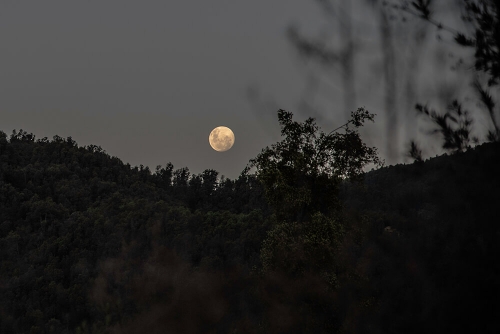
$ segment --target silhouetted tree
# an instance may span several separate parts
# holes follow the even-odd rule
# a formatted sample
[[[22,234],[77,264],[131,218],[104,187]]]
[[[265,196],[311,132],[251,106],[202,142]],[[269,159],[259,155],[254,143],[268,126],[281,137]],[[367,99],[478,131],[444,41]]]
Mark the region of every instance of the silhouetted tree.
[[[287,222],[308,220],[315,212],[321,212],[328,215],[334,212],[338,207],[339,203],[336,197],[340,180],[345,178],[355,179],[362,175],[364,166],[371,163],[381,165],[375,148],[367,147],[360,137],[356,129],[362,126],[365,121],[374,119],[374,115],[360,107],[357,111],[351,113],[351,118],[348,123],[327,134],[319,130],[313,118],[309,118],[303,123],[293,121],[293,114],[282,109],[278,110],[278,118],[281,128],[281,133],[284,139],[270,147],[266,147],[258,156],[250,161],[248,168],[256,167],[256,176],[263,184],[266,197],[273,208],[278,220]],[[340,128],[344,128],[344,133],[337,132]]]
[[[166,189],[169,189],[172,185],[172,178],[174,174],[173,170],[174,166],[170,161],[166,166],[162,168],[161,165],[157,166],[156,169],[156,175],[159,179],[160,181],[160,185]]]

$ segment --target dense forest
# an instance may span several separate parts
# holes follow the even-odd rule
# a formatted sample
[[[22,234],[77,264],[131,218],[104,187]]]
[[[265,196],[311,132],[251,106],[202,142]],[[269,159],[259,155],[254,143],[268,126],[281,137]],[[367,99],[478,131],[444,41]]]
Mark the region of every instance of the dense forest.
[[[133,167],[108,154],[99,146],[80,146],[71,138],[35,139],[34,135],[21,130],[9,136],[0,133],[0,333],[196,333],[207,332],[260,333],[264,332],[347,333],[498,332],[500,265],[498,261],[500,228],[498,223],[500,143],[488,143],[451,155],[445,155],[411,164],[383,167],[353,178],[338,178],[337,186],[328,189],[329,179],[321,174],[301,174],[301,180],[316,190],[310,195],[315,204],[299,202],[308,196],[303,186],[290,190],[301,198],[270,195],[265,183],[274,175],[262,165],[270,155],[269,149],[253,160],[253,166],[261,167],[259,174],[245,171],[235,180],[221,178],[214,169],[191,175],[187,168],[176,169],[169,163],[153,172],[146,166]],[[290,210],[301,205],[315,210],[297,212],[290,217]],[[337,202],[333,207],[320,201],[326,195]],[[281,124],[297,125],[282,112]],[[318,130],[305,122],[302,131]]]

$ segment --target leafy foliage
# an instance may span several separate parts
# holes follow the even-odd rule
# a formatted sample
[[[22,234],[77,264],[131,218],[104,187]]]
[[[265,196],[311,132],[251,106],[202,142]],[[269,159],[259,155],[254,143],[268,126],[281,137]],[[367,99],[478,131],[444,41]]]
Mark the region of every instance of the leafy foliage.
[[[489,141],[500,141],[500,128],[496,119],[495,102],[488,88],[499,86],[500,70],[500,3],[496,0],[464,0],[458,1],[463,8],[461,19],[471,27],[472,34],[462,32],[443,25],[435,19],[432,9],[433,0],[420,0],[411,2],[411,7],[408,1],[401,1],[401,5],[396,7],[420,17],[440,29],[444,29],[453,35],[456,43],[464,47],[474,48],[474,68],[477,74],[472,85],[482,103],[485,107],[493,129],[488,130],[485,139]],[[463,149],[460,145],[469,141],[471,120],[470,123],[465,114],[463,122],[470,124],[461,124],[457,121],[452,121],[458,125],[459,129],[453,130],[446,124],[446,120],[451,116],[448,112],[441,116],[431,111],[427,111],[418,103],[417,110],[428,116],[439,127],[444,137],[446,149],[459,150]],[[451,103],[458,116],[463,116],[458,113],[461,106],[456,100]],[[486,78],[487,87],[481,83],[481,78]]]
[[[296,222],[279,224],[269,231],[267,238],[263,242],[261,253],[261,258],[263,270],[267,272],[279,271],[293,277],[300,277],[309,272],[320,273],[326,278],[331,288],[336,287],[337,283],[336,277],[335,256],[342,238],[344,227],[337,221],[318,213],[313,216],[309,222],[302,223]]]
[[[457,43],[467,47],[475,47],[475,66],[476,70],[484,72],[489,76],[488,83],[489,86],[498,85],[500,76],[500,56],[499,52],[500,42],[500,3],[495,0],[464,0],[466,14],[463,19],[473,24],[474,33],[472,37],[467,37],[463,34],[457,34],[456,39]]]
[[[248,169],[255,167],[257,177],[263,184],[266,197],[275,211],[278,221],[302,221],[307,220],[318,211],[327,215],[331,214],[337,209],[339,204],[335,199],[340,180],[347,178],[354,180],[359,178],[363,173],[362,168],[370,163],[381,165],[381,161],[377,157],[375,148],[368,147],[362,141],[357,130],[367,120],[373,121],[374,115],[360,107],[357,111],[351,113],[351,118],[348,123],[342,126],[344,133],[333,131],[327,134],[319,130],[313,118],[309,118],[303,123],[293,121],[293,114],[284,110],[278,110],[278,119],[281,127],[282,141],[264,149],[257,157],[251,160]]]
[[[455,100],[449,105],[448,110],[443,116],[425,106],[417,104],[416,108],[420,113],[425,115],[431,119],[438,127],[438,129],[432,130],[431,133],[440,133],[444,139],[443,148],[450,151],[459,152],[463,151],[469,147],[471,141],[476,143],[480,140],[476,137],[471,138],[471,128],[473,121],[469,116],[468,110],[463,110],[461,104]]]
[[[415,141],[411,141],[410,144],[410,146],[408,154],[409,157],[414,159],[417,162],[421,162],[423,161],[422,156],[422,150],[420,149]]]

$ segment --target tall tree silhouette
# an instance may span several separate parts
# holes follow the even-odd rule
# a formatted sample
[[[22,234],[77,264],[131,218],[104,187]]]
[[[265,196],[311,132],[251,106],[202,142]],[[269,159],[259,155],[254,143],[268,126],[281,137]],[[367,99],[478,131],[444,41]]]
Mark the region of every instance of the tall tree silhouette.
[[[375,115],[360,107],[357,111],[351,113],[351,118],[346,124],[327,134],[321,131],[313,118],[309,118],[304,122],[293,121],[293,114],[282,109],[278,110],[278,118],[281,128],[281,133],[284,139],[270,147],[266,147],[258,156],[250,161],[248,169],[255,167],[257,177],[263,184],[266,196],[270,204],[274,209],[278,220],[287,222],[307,220],[318,211],[329,216],[339,205],[336,197],[339,181],[346,178],[355,179],[362,175],[364,166],[371,163],[381,165],[376,148],[368,147],[361,139],[357,130],[367,120],[373,121]],[[343,133],[337,131],[343,129]]]

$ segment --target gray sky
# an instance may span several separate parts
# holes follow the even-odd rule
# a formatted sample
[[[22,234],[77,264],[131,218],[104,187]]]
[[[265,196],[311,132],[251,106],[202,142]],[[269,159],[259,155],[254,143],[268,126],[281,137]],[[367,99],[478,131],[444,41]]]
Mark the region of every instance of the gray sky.
[[[9,134],[15,128],[33,132],[37,137],[70,136],[81,145],[95,144],[103,147],[108,153],[134,165],[144,164],[151,167],[171,161],[177,169],[186,166],[196,174],[210,167],[231,178],[237,177],[248,161],[273,140],[272,135],[251,109],[245,94],[248,86],[257,84],[285,104],[279,107],[290,107],[291,97],[297,94],[301,87],[300,76],[283,32],[290,21],[318,19],[318,9],[314,4],[298,0],[269,1],[262,0],[160,1],[16,1],[4,0],[0,6],[0,38],[2,49],[0,56],[0,129]],[[230,126],[236,136],[236,143],[230,151],[218,154],[208,145],[208,135],[213,128],[220,125]]]
[[[99,144],[107,153],[133,165],[144,164],[154,170],[155,166],[172,162],[175,168],[187,167],[195,174],[211,168],[230,178],[237,177],[249,160],[257,155],[261,149],[279,140],[279,130],[274,109],[253,106],[246,97],[247,87],[256,87],[263,92],[263,99],[271,98],[277,107],[296,112],[297,102],[304,89],[305,73],[285,36],[286,27],[293,22],[299,23],[304,32],[313,34],[324,25],[320,11],[314,1],[300,0],[210,0],[180,0],[28,1],[3,0],[0,7],[0,129],[9,134],[15,128],[34,133],[37,137],[70,136],[80,145]],[[210,130],[220,125],[229,126],[235,132],[236,142],[232,149],[222,153],[214,151],[207,142]],[[377,94],[380,85],[369,69],[378,61],[376,57],[359,70],[361,77],[371,78],[370,85],[358,88],[365,95],[370,91]],[[357,103],[375,112],[381,108],[380,102],[361,98]],[[357,15],[358,29],[372,29],[364,25],[371,14],[360,11]],[[324,123],[327,127],[338,125],[344,120],[331,114]],[[373,128],[366,130],[369,141],[379,145]],[[365,42],[378,38],[375,33],[365,35]],[[378,121],[378,128],[383,124],[383,118]],[[340,90],[334,84],[331,91]]]

